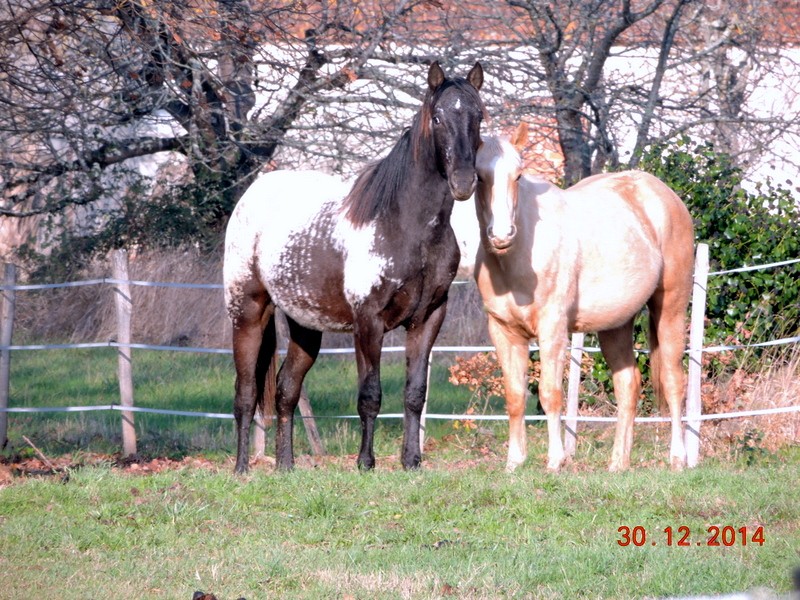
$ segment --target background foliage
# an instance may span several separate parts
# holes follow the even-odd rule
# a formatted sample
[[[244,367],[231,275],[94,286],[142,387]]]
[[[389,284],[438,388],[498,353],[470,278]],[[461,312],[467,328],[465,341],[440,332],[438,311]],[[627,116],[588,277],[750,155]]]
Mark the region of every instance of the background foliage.
[[[727,154],[719,152],[708,142],[692,142],[688,137],[681,137],[670,145],[653,145],[643,157],[641,166],[667,183],[686,203],[694,219],[696,240],[709,245],[711,272],[800,258],[800,211],[787,186],[769,180],[748,191],[743,185],[743,173]],[[706,313],[706,343],[742,343],[767,341],[777,334],[792,335],[800,329],[800,264],[710,277]]]

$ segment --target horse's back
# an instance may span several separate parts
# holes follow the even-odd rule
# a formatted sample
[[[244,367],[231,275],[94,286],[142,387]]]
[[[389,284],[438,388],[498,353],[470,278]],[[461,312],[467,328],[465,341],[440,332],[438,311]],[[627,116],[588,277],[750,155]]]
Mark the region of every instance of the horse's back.
[[[575,225],[574,235],[578,236],[580,247],[577,281],[576,329],[595,330],[618,325],[644,305],[657,289],[676,285],[685,288],[686,273],[690,274],[693,255],[693,229],[691,217],[679,197],[667,186],[654,176],[638,171],[594,175],[566,190],[570,219]]]
[[[566,190],[588,204],[582,210],[594,208],[599,213],[608,215],[610,219],[629,216],[634,218],[657,243],[663,247],[675,235],[686,237],[687,232],[693,235],[692,220],[687,208],[677,194],[658,178],[650,174],[638,170],[595,175],[585,179]]]
[[[228,227],[227,236],[237,237],[271,230],[290,229],[314,217],[325,204],[331,202],[340,202],[349,190],[349,185],[336,176],[316,171],[287,171],[268,172],[258,177],[245,192],[233,211]]]

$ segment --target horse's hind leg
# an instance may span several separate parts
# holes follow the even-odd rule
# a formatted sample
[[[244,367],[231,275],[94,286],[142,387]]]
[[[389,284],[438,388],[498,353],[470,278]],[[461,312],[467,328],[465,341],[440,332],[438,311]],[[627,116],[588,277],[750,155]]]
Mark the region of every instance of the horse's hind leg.
[[[231,311],[233,330],[233,355],[236,373],[234,411],[237,433],[237,453],[235,472],[240,474],[249,471],[249,452],[250,430],[257,404],[263,397],[266,374],[275,348],[274,324],[270,326],[266,336],[264,331],[274,318],[274,308],[268,301],[266,292],[262,290],[243,294],[235,309]]]
[[[505,392],[506,408],[509,418],[509,445],[506,470],[510,472],[515,470],[518,466],[524,463],[527,457],[527,439],[525,425],[525,412],[528,390],[529,340],[524,337],[510,331],[490,316],[489,321],[489,334],[496,349],[498,360],[502,369]]]
[[[277,419],[276,436],[276,464],[279,469],[288,470],[292,468],[294,463],[293,452],[293,423],[294,413],[300,398],[304,377],[317,358],[321,343],[322,333],[302,326],[287,316],[290,338],[286,357],[278,373],[276,395],[276,415]]]
[[[446,313],[446,303],[443,303],[431,313],[429,317],[421,326],[408,328],[406,346],[406,378],[404,400],[404,433],[401,459],[403,467],[407,469],[414,469],[419,467],[421,460],[420,435],[420,425],[421,415],[425,402],[427,387],[428,361],[432,347],[440,329]]]
[[[686,381],[686,377],[683,367],[683,357],[685,349],[685,333],[686,309],[688,302],[688,292],[684,291],[668,293],[657,291],[648,304],[650,315],[651,378],[663,413],[664,405],[668,407],[671,424],[670,461],[672,470],[680,470],[686,465],[686,451],[683,436],[682,416]]]
[[[613,381],[618,413],[615,437],[609,471],[619,471],[629,468],[633,436],[633,423],[635,416],[637,402],[641,391],[641,375],[638,369],[633,351],[633,319],[623,326],[598,333],[601,349],[612,372]]]

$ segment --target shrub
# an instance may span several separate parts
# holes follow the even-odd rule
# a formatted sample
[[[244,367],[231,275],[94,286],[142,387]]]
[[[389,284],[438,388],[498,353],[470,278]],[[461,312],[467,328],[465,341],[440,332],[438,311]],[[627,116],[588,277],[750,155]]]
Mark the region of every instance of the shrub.
[[[756,265],[800,258],[800,211],[789,189],[770,180],[757,185],[752,193],[744,189],[742,172],[726,154],[716,152],[710,143],[693,144],[684,137],[667,146],[653,146],[642,158],[641,167],[664,181],[683,199],[694,219],[696,240],[709,245],[711,271],[725,271],[747,265]],[[710,277],[707,297],[705,344],[712,344],[766,341],[777,335],[795,333],[800,327],[800,263],[783,267]]]

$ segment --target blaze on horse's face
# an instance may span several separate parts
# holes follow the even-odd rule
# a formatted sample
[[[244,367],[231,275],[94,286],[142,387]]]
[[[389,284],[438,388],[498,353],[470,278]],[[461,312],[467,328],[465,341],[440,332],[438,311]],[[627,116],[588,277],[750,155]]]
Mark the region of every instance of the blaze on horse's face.
[[[488,243],[487,249],[499,255],[509,250],[515,239],[517,232],[516,222],[519,184],[522,173],[521,157],[518,150],[524,146],[527,140],[527,126],[521,125],[510,140],[499,138],[488,138],[481,146],[476,157],[476,170],[479,178],[476,200],[479,219]]]
[[[434,96],[430,112],[430,125],[433,137],[437,170],[448,180],[451,193],[456,200],[466,200],[474,193],[477,180],[475,169],[475,158],[480,142],[480,124],[485,113],[477,94],[465,87],[464,80],[445,82],[445,74],[437,63],[433,63],[430,68],[428,78],[430,93]],[[480,63],[476,63],[467,76],[466,81],[477,93],[483,82],[483,72]]]

